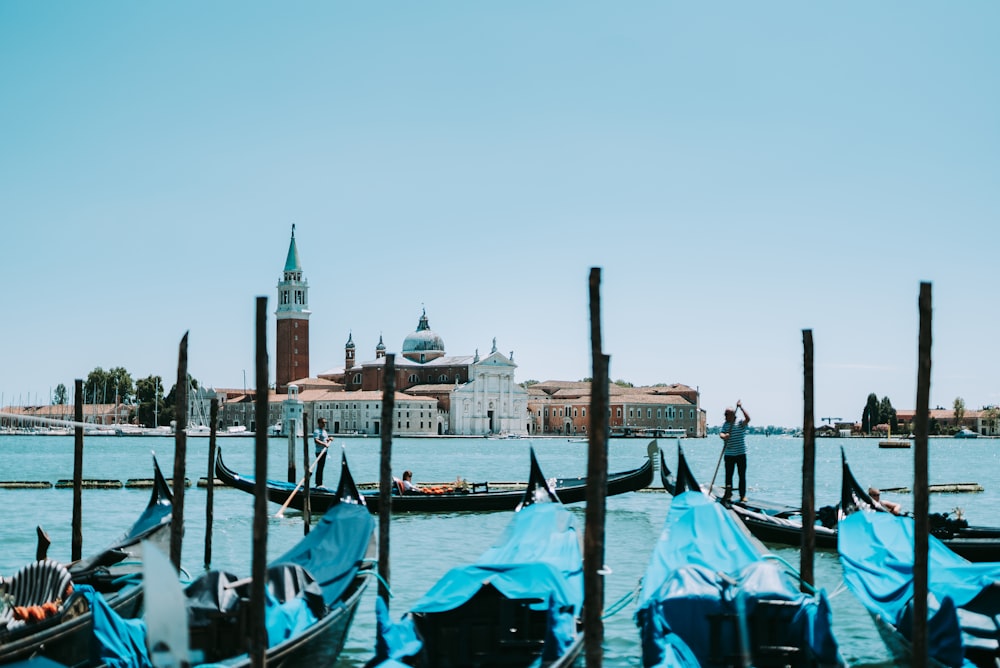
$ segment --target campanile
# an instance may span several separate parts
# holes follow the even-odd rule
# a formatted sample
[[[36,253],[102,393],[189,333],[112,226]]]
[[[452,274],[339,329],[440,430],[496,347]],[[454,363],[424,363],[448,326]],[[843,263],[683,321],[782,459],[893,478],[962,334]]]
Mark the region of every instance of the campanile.
[[[276,312],[276,393],[285,394],[290,383],[295,380],[309,377],[309,317],[311,313],[308,309],[308,283],[304,278],[298,255],[295,237],[295,227],[293,223],[290,243],[281,281],[277,284],[278,292],[278,306]]]

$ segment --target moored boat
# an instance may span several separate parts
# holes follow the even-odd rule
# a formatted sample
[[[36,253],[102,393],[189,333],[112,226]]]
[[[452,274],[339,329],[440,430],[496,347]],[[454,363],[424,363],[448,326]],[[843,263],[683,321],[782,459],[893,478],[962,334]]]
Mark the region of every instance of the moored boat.
[[[763,541],[796,546],[801,546],[802,534],[801,508],[776,502],[751,499],[746,502],[726,502],[727,506],[736,514],[754,536]],[[1000,528],[970,525],[966,519],[947,513],[932,513],[930,517],[932,534],[962,557],[975,562],[1000,561]],[[815,547],[833,550],[837,548],[837,523],[842,510],[839,503],[818,508],[815,515],[817,522],[814,527]],[[853,498],[884,513],[884,508],[875,503],[855,478],[844,456],[842,462],[843,498]],[[661,454],[661,481],[668,492],[673,493],[676,480],[681,477],[693,481],[693,477],[683,457],[679,456],[677,477],[667,468]],[[714,488],[711,494],[721,503],[721,490]],[[688,482],[688,487],[698,488],[698,482]]]
[[[433,493],[421,492],[400,494],[395,489],[391,504],[393,512],[436,512],[513,510],[523,498],[525,487],[490,489],[490,482],[483,482]],[[607,496],[639,490],[649,486],[653,479],[653,463],[657,448],[656,441],[649,443],[647,460],[639,468],[609,474],[607,481]],[[288,503],[289,507],[302,510],[305,497],[296,484],[275,480],[267,480],[267,492],[269,500],[280,505]],[[553,488],[563,504],[581,502],[586,500],[586,477],[556,479]],[[254,491],[254,477],[234,472],[224,464],[220,450],[216,464],[217,477],[225,484],[250,493]],[[321,512],[336,500],[336,495],[330,488],[312,487],[310,491],[311,510]],[[370,512],[377,513],[379,509],[379,492],[375,490],[362,492]]]
[[[581,538],[571,512],[561,504],[556,491],[548,485],[531,450],[530,478],[520,504],[500,539],[471,565],[452,568],[427,592],[399,622],[392,622],[380,598],[377,604],[379,621],[374,666],[382,662],[421,666],[512,666],[557,668],[571,665],[582,649],[583,639],[580,622],[583,599],[583,583]]]
[[[846,666],[832,632],[832,614],[824,591],[800,592],[801,581],[791,567],[776,559],[725,507],[701,491],[690,475],[682,475],[687,465],[679,461],[673,501],[643,580],[636,616],[642,642],[642,666]]]
[[[267,571],[267,612],[268,644],[266,659],[268,666],[303,665],[332,666],[342,649],[362,595],[372,574],[376,552],[375,523],[354,483],[346,459],[342,456],[340,481],[336,494],[337,500],[305,537],[289,550],[269,563]],[[219,663],[229,666],[249,666],[251,661],[240,625],[244,624],[251,582],[221,571],[209,571],[186,587],[193,663]]]
[[[914,540],[914,522],[912,518],[874,511],[865,500],[845,491],[844,507],[849,514],[840,521],[838,548],[846,584],[870,614],[881,637],[899,665],[910,665],[912,658]],[[1000,663],[1000,563],[972,563],[958,555],[931,534],[927,559],[928,594],[927,607],[929,617],[927,623],[928,665],[957,667],[970,664],[993,668]]]
[[[0,665],[40,657],[68,665],[99,663],[92,641],[97,613],[98,623],[108,609],[117,617],[134,618],[141,612],[143,590],[141,572],[144,545],[151,543],[162,549],[168,549],[173,514],[172,495],[154,457],[154,482],[149,503],[132,527],[107,548],[89,557],[65,566],[51,560],[38,561],[28,565],[12,576],[1,579],[0,590],[12,597],[9,605],[0,604]],[[35,620],[18,619],[26,613]],[[18,612],[14,605],[29,609]],[[67,595],[67,583],[72,588]]]

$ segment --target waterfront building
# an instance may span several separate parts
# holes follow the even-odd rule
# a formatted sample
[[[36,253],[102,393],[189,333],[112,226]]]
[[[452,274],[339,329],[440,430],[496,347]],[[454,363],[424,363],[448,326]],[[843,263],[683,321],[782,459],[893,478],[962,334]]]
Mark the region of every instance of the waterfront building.
[[[438,409],[435,426],[439,435],[478,435],[501,434],[526,435],[529,431],[527,408],[527,392],[516,383],[513,351],[508,357],[498,352],[495,338],[490,355],[481,360],[477,351],[474,355],[448,355],[442,337],[430,328],[426,310],[422,311],[416,330],[404,338],[401,355],[394,357],[394,377],[396,390],[407,395],[435,401]],[[384,341],[381,336],[375,350],[375,358],[361,363],[356,361],[356,347],[351,334],[345,346],[345,365],[320,374],[318,378],[342,384],[348,396],[357,392],[380,392],[383,385],[386,362]]]
[[[699,405],[700,395],[698,390],[682,384],[642,387],[627,387],[611,384],[609,391],[609,427],[613,436],[653,435],[666,433],[670,430],[682,430],[686,437],[705,437],[707,430],[707,415]],[[528,406],[531,416],[531,434],[542,435],[586,436],[590,422],[591,382],[546,381],[529,386]]]

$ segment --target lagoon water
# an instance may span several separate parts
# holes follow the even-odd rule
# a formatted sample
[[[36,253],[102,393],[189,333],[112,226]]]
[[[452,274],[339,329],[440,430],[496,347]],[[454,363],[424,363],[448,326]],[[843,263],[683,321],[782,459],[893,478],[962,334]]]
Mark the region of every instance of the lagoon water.
[[[442,438],[436,439],[393,439],[393,472],[412,469],[416,483],[454,480],[457,475],[471,481],[513,481],[527,479],[529,445],[534,447],[544,474],[553,478],[585,475],[588,445],[555,438],[508,440]],[[449,567],[471,561],[492,544],[508,521],[509,513],[394,514],[390,534],[393,618],[403,614]],[[651,491],[608,497],[605,560],[612,572],[605,583],[607,607],[636,589],[669,509],[670,497],[659,489],[658,476]],[[948,512],[960,506],[971,524],[1000,525],[1000,440],[930,439],[930,483],[978,482],[983,493],[931,494],[931,512]],[[0,545],[0,573],[9,574],[35,557],[35,525],[43,525],[52,540],[49,557],[68,562],[71,550],[72,490],[71,489],[0,490]],[[834,504],[839,493],[841,447],[860,483],[887,488],[913,485],[912,449],[879,449],[875,439],[817,439],[816,498],[819,505]],[[831,595],[836,633],[845,657],[854,666],[889,665],[889,658],[866,612],[843,586],[839,562],[834,552],[818,551],[815,568],[817,583]],[[174,439],[143,437],[92,437],[85,439],[84,478],[127,479],[152,477],[151,451],[155,451],[166,477],[172,477]],[[752,436],[748,438],[750,496],[791,502],[800,494],[801,438]],[[73,437],[0,436],[0,480],[56,480],[73,478]],[[248,576],[250,569],[252,496],[232,489],[216,488],[212,566]],[[129,526],[148,501],[148,489],[111,489],[83,491],[83,551],[85,555],[111,542]],[[605,666],[640,666],[634,603],[605,620]],[[206,490],[193,486],[186,489],[183,565],[194,576],[204,568]],[[360,607],[338,667],[360,667],[372,654],[375,630],[374,609],[376,585],[372,582]],[[380,458],[378,438],[338,438],[357,481],[377,480]],[[722,442],[712,437],[680,441],[696,476],[703,483],[712,479]],[[303,534],[301,514],[291,512],[281,519],[272,517],[279,507],[270,504],[268,556],[278,556]],[[614,438],[609,444],[609,471],[638,467],[645,457],[647,440]],[[227,464],[239,472],[253,473],[253,438],[219,438]],[[207,475],[208,438],[188,438],[187,478],[194,481]],[[287,473],[287,441],[269,439],[269,478],[284,479]],[[796,567],[800,564],[797,549],[772,545],[770,549]],[[675,468],[678,440],[660,439],[670,466]],[[340,467],[332,460],[325,474],[327,485],[335,485]],[[886,497],[912,507],[911,495],[886,493]],[[582,531],[585,504],[573,504]]]

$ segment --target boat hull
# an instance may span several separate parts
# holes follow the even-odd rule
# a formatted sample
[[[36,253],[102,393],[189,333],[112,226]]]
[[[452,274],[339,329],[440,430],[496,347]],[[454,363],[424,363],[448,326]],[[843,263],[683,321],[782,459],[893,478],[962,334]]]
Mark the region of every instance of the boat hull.
[[[454,492],[437,494],[423,493],[393,494],[391,502],[391,512],[452,512],[475,511],[513,511],[524,497],[524,489],[496,491],[488,491],[488,482],[486,491]],[[607,495],[611,496],[647,488],[653,481],[653,452],[640,468],[608,475]],[[302,490],[288,483],[269,480],[267,486],[267,497],[272,502],[302,511],[305,503],[305,495]],[[586,478],[565,478],[556,480],[555,491],[563,505],[586,501]],[[220,454],[216,464],[217,477],[225,484],[252,494],[254,490],[254,482],[251,477],[243,476],[229,469],[224,463]],[[336,502],[337,495],[332,489],[315,487],[310,489],[310,508],[312,512],[323,513]],[[363,492],[367,508],[373,513],[379,513],[380,497],[378,492]]]

